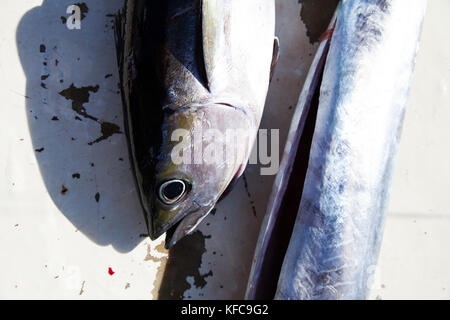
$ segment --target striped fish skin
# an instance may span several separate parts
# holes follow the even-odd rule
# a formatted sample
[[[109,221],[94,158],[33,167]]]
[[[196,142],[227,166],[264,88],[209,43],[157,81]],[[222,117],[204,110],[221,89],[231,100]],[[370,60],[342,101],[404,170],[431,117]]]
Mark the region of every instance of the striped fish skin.
[[[338,9],[336,26],[331,42],[320,91],[320,101],[303,194],[291,239],[282,267],[275,299],[364,299],[368,297],[381,243],[395,156],[400,136],[426,4],[425,0],[400,1],[396,0],[343,0]]]
[[[193,231],[212,209],[229,187],[242,173],[245,168],[260,121],[268,88],[274,49],[275,17],[274,0],[180,0],[160,1],[128,0],[116,23],[116,37],[126,128],[129,144],[130,153],[142,205],[147,222],[150,238],[155,239],[167,232],[166,247],[170,247],[184,236]],[[178,128],[193,133],[214,129],[225,135],[228,129],[240,129],[255,133],[248,139],[241,139],[235,146],[236,160],[231,163],[206,163],[203,158],[199,160],[195,150],[204,150],[212,144],[219,149],[224,149],[228,142],[220,138],[212,141],[204,136],[191,142],[192,157],[190,162],[177,164],[172,161],[172,152],[180,140],[172,141],[172,135]],[[180,192],[180,197],[164,198],[166,190],[170,196]],[[176,186],[169,190],[167,185]]]

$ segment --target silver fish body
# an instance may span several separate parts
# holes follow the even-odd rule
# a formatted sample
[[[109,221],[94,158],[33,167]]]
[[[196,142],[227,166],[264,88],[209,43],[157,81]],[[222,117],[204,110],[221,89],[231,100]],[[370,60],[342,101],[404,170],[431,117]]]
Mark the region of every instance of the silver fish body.
[[[269,83],[272,62],[275,24],[274,1],[239,0],[181,0],[159,1],[128,0],[122,13],[117,16],[116,31],[118,57],[129,147],[141,201],[148,226],[150,238],[155,239],[167,231],[166,247],[170,247],[196,227],[214,207],[216,203],[229,187],[242,173],[246,165],[262,114]],[[234,145],[236,157],[232,161],[215,163],[205,161],[202,151],[211,149],[224,150],[228,144],[224,137],[228,130],[242,130],[253,132],[248,140],[243,139]],[[174,149],[186,157],[180,162],[173,161]],[[201,135],[207,130],[215,130],[221,138]],[[188,135],[177,136],[178,129],[183,129]],[[179,148],[181,142],[186,144]]]
[[[258,243],[247,292],[247,298],[306,299],[367,299],[377,262],[381,242],[395,155],[399,141],[426,4],[425,0],[400,1],[392,0],[345,0],[340,3],[329,31],[320,46],[297,106],[280,171],[277,177]],[[304,154],[308,159],[303,186],[297,180],[298,207],[288,209],[284,204],[287,194],[286,186],[296,165],[294,158],[301,158],[304,151],[298,145],[299,137],[303,135],[307,116],[313,107],[313,91],[317,93],[315,125],[309,152]],[[290,214],[295,224],[279,265],[275,267],[267,261],[277,236],[276,226]],[[264,284],[274,273],[279,275],[271,287]]]

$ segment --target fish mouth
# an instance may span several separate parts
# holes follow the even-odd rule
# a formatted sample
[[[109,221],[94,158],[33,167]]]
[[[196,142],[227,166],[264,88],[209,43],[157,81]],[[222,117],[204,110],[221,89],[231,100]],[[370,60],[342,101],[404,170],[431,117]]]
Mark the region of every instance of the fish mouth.
[[[201,206],[196,203],[197,207],[193,210],[185,215],[186,216],[176,223],[171,227],[167,229],[166,233],[165,248],[169,249],[174,246],[177,242],[194,231],[207,215],[211,212],[215,205]]]

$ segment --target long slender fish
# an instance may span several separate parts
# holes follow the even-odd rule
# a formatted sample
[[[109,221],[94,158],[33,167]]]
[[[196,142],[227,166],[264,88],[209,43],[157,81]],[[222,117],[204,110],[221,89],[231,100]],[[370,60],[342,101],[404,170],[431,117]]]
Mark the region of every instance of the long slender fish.
[[[177,0],[161,1],[127,0],[123,11],[116,16],[116,37],[126,128],[132,162],[150,237],[154,240],[167,231],[166,247],[170,247],[193,230],[214,207],[216,203],[228,190],[244,171],[259,125],[263,110],[272,66],[276,60],[277,40],[274,47],[275,17],[274,0]],[[207,161],[205,154],[212,150],[223,150],[230,145],[234,146],[232,161]],[[252,131],[250,139],[240,139],[233,144],[224,138],[230,129]],[[212,137],[201,133],[209,130],[217,133]],[[179,129],[185,129],[188,135],[179,134]],[[174,161],[174,151],[179,157]]]
[[[280,170],[276,179],[257,247],[247,290],[247,299],[365,299],[368,295],[380,248],[395,154],[398,146],[426,4],[426,0],[343,0],[339,5],[329,29],[324,35],[306,81],[293,119]]]

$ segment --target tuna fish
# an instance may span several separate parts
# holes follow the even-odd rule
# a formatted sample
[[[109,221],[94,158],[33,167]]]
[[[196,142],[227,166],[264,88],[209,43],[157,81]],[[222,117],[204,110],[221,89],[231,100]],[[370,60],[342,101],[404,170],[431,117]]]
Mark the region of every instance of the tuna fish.
[[[166,247],[170,247],[195,229],[244,171],[260,123],[271,74],[271,68],[276,60],[277,40],[274,48],[275,16],[274,0],[179,0],[161,1],[127,0],[123,11],[117,15],[116,28],[117,53],[120,73],[126,127],[130,153],[141,201],[151,238],[155,239],[167,232]],[[205,153],[209,150],[222,150],[231,145],[235,156],[232,161],[223,162],[205,161]],[[245,130],[252,133],[248,139],[241,139],[231,144],[224,138],[228,130]],[[180,157],[184,161],[173,161],[175,150]],[[217,133],[212,138],[201,133],[208,131]]]
[[[281,165],[273,190],[258,242],[246,295],[248,299],[364,299],[368,296],[379,253],[395,156],[399,140],[426,4],[426,0],[343,0],[339,5],[329,29],[323,36],[300,97],[292,122]]]

